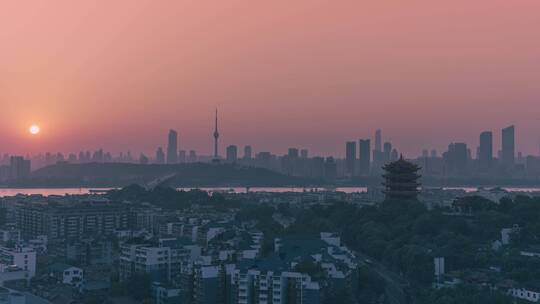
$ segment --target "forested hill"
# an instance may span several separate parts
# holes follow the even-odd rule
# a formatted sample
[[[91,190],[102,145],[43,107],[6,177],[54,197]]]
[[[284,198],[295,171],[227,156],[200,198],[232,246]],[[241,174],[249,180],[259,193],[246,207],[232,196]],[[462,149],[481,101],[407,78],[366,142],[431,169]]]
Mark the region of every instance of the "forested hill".
[[[14,186],[35,187],[119,187],[134,183],[145,184],[160,178],[173,176],[167,185],[175,187],[204,186],[286,186],[293,185],[300,186],[308,184],[313,181],[305,179],[287,176],[266,169],[249,167],[244,167],[228,164],[210,164],[200,163],[169,165],[146,165],[119,163],[99,163],[77,164],[60,163],[34,171],[28,179],[17,182]]]

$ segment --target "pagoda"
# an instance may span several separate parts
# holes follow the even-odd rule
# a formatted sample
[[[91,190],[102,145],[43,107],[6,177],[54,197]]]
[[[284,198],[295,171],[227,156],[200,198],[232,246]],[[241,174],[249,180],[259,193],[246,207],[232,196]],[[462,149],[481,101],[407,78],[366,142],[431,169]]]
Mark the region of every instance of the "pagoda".
[[[404,160],[402,154],[398,160],[387,164],[383,167],[385,173],[382,175],[385,180],[383,184],[384,188],[383,192],[385,195],[385,200],[416,200],[419,192],[420,183],[417,180],[422,176],[418,174],[420,167],[408,161]]]

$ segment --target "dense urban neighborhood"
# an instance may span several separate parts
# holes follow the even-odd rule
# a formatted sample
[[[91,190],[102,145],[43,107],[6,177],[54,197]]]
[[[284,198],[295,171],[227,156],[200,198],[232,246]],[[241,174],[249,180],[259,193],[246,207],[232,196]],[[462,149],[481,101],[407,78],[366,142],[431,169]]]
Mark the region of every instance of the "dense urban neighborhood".
[[[223,303],[311,303],[504,303],[540,301],[540,223],[540,197],[531,192],[511,192],[500,189],[481,189],[472,192],[458,189],[420,188],[418,167],[402,158],[385,166],[384,182],[381,187],[364,192],[347,193],[334,190],[306,190],[298,192],[251,192],[184,190],[162,187],[151,188],[134,185],[101,193],[56,196],[19,195],[1,198],[0,296],[10,303]]]

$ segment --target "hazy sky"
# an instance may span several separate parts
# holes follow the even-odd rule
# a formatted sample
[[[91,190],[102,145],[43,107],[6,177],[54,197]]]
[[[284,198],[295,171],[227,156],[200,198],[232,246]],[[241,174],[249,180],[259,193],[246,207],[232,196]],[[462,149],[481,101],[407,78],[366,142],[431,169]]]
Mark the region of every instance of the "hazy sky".
[[[164,146],[168,128],[179,130],[181,149],[194,149],[203,154],[211,154],[213,110],[220,109],[222,149],[227,144],[252,144],[255,151],[267,150],[282,153],[290,146],[306,147],[318,155],[343,155],[345,141],[371,136],[378,127],[383,129],[383,136],[411,157],[425,148],[437,148],[440,152],[451,141],[464,141],[476,148],[480,131],[491,128],[495,133],[498,150],[500,128],[510,124],[516,124],[518,150],[537,154],[540,134],[540,0],[463,0],[441,1],[388,0],[320,1],[313,0],[237,1],[144,1],[2,0],[0,7],[0,152],[75,151],[102,147],[112,151],[124,150],[153,152],[158,145]],[[38,123],[42,129],[40,136],[29,136],[27,129],[31,123]]]

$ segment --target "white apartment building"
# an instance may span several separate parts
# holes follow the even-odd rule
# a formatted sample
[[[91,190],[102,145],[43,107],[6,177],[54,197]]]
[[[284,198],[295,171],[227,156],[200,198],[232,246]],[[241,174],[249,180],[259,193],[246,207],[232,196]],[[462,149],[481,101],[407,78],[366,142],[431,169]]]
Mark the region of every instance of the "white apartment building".
[[[0,246],[0,264],[8,266],[16,266],[23,270],[28,272],[29,279],[34,277],[36,273],[36,252],[33,248],[23,247],[8,248],[6,247]]]

